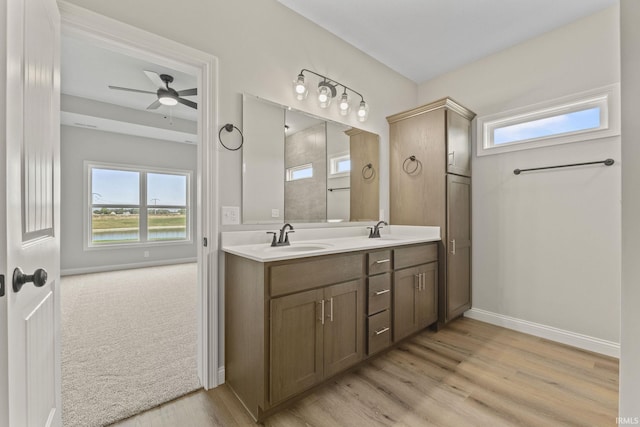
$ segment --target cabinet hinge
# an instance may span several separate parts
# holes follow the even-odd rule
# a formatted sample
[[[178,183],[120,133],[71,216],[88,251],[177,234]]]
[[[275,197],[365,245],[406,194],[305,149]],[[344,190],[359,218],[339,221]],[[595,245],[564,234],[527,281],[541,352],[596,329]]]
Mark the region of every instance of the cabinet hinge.
[[[206,247],[208,246],[208,240],[205,236],[203,239],[203,246]]]

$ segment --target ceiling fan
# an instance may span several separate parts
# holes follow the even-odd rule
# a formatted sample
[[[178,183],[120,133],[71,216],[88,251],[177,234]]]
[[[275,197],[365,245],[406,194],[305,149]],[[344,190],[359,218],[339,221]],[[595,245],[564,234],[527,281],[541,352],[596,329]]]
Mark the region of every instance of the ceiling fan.
[[[118,90],[141,93],[153,94],[157,94],[157,100],[150,104],[146,109],[158,109],[161,105],[174,106],[179,103],[192,108],[197,109],[197,103],[183,98],[181,96],[192,96],[197,95],[197,88],[188,89],[177,91],[168,85],[173,82],[174,78],[170,75],[166,74],[159,74],[155,72],[145,70],[144,72],[154,85],[158,87],[157,92],[108,85],[110,89]]]

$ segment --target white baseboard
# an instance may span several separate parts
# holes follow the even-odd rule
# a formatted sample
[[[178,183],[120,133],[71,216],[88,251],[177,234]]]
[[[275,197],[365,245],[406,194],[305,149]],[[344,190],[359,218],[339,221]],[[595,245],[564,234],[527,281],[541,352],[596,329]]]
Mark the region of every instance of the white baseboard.
[[[225,380],[225,367],[223,366],[218,369],[218,385],[220,385],[224,384]]]
[[[620,358],[620,344],[613,342],[556,328],[500,314],[495,313],[480,309],[473,308],[463,314],[464,316],[473,319],[514,330],[582,349],[598,353],[617,358]]]
[[[61,276],[95,273],[100,272],[115,271],[139,268],[149,267],[197,262],[197,258],[183,258],[181,259],[175,259],[152,261],[138,263],[111,265],[95,266],[79,268],[63,269],[60,271]]]

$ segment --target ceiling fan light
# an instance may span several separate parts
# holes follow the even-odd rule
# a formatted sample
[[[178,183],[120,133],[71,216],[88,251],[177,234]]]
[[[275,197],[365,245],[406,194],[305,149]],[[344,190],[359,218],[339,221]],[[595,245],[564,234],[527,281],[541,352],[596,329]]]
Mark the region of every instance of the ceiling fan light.
[[[308,93],[308,88],[303,74],[301,73],[293,83],[294,92],[297,100],[303,100],[307,97]]]
[[[367,103],[363,100],[362,100],[357,111],[357,117],[358,121],[363,122],[367,120],[369,112],[369,107]]]
[[[176,98],[169,96],[163,96],[159,98],[159,102],[164,105],[170,106],[174,106],[178,104],[178,100]]]
[[[338,106],[339,108],[339,113],[340,115],[345,116],[349,113],[350,109],[350,107],[349,98],[345,90],[341,96]]]

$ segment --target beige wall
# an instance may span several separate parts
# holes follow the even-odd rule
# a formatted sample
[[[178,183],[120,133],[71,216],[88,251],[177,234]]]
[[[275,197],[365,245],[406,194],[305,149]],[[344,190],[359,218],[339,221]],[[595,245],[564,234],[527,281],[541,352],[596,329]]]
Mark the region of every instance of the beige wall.
[[[635,425],[640,422],[640,384],[640,342],[638,330],[640,323],[640,262],[640,170],[640,96],[640,14],[640,3],[636,0],[621,0],[621,48],[622,68],[621,73],[622,95],[622,155],[625,161],[622,176],[622,316],[620,382],[620,416],[625,417],[635,417]]]
[[[606,341],[614,347],[619,342],[620,314],[620,177],[621,170],[620,137],[473,158],[473,307],[498,316],[504,316]],[[419,86],[419,100],[424,103],[449,95],[481,116],[535,103],[619,82],[619,36],[618,7],[613,7],[463,67]],[[549,171],[515,176],[512,171],[521,168],[599,160],[609,157],[616,160],[615,166]]]

